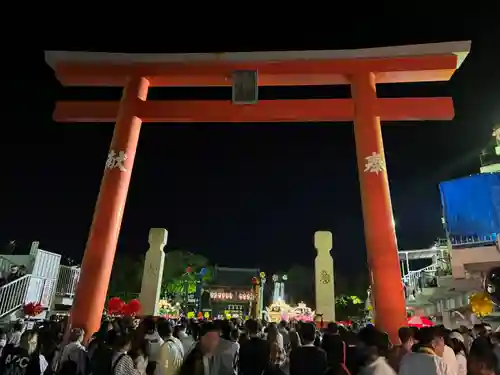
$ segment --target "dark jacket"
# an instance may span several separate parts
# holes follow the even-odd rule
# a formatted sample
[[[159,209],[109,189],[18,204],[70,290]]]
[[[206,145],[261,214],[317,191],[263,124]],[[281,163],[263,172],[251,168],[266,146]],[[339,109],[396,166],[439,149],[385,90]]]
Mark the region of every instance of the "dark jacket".
[[[252,337],[240,345],[238,368],[240,375],[262,375],[263,372],[268,370],[270,365],[270,345],[267,341],[257,337]]]

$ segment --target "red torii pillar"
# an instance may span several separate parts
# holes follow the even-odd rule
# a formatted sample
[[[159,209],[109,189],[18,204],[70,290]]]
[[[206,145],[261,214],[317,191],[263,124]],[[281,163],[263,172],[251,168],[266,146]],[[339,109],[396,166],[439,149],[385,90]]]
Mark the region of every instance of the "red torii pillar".
[[[98,329],[108,286],[140,130],[141,120],[145,122],[257,122],[354,121],[354,127],[368,260],[373,277],[372,289],[376,315],[376,325],[388,332],[393,342],[398,342],[397,329],[407,324],[394,224],[383,146],[380,119],[387,121],[426,119],[445,120],[453,118],[453,105],[450,98],[417,98],[377,99],[375,83],[414,82],[448,80],[469,51],[469,43],[460,42],[354,51],[312,51],[289,53],[272,52],[264,53],[240,53],[217,55],[167,55],[153,56],[48,52],[47,59],[64,85],[109,86],[123,85],[125,89],[121,103],[105,102],[63,102],[56,104],[55,119],[62,122],[113,122],[118,111],[118,116],[85,253],[80,280],[71,314],[72,325],[85,328],[88,337]],[[258,70],[259,84],[265,86],[336,84],[351,84],[352,99],[286,100],[259,101],[256,105],[238,106],[226,101],[179,101],[147,102],[146,98],[148,86],[231,86],[231,73],[237,70]]]

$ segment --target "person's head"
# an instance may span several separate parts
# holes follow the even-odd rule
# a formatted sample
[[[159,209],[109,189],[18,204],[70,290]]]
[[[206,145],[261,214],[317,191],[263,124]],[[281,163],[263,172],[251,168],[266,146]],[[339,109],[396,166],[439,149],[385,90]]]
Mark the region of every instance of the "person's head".
[[[113,344],[113,345],[117,351],[126,352],[130,351],[130,350],[132,346],[132,340],[133,338],[131,334],[127,333],[121,333],[114,335],[114,336],[112,340]]]
[[[158,330],[158,333],[161,338],[168,338],[172,336],[173,334],[173,328],[170,322],[166,320],[159,322],[157,330]]]
[[[292,350],[298,347],[300,347],[301,343],[300,338],[298,334],[295,330],[291,330],[289,333],[290,347],[291,345]]]
[[[74,328],[70,330],[69,341],[72,342],[76,342],[80,343],[83,341],[85,333],[83,329],[78,328]]]
[[[413,334],[413,330],[409,327],[401,327],[398,331],[398,335],[402,345],[407,348],[410,349],[415,343],[414,337]]]
[[[20,347],[26,350],[30,355],[36,351],[38,346],[38,335],[36,331],[28,330],[30,331],[25,331],[21,337],[20,343]]]
[[[338,334],[339,332],[338,325],[334,322],[330,322],[329,324],[328,322],[327,328],[326,330],[328,334]]]
[[[19,269],[19,267],[15,265],[13,265],[10,267],[10,271],[13,275],[14,274],[18,273]]]
[[[150,334],[154,333],[156,329],[156,324],[152,317],[147,317],[143,320],[142,325],[145,333]]]
[[[257,321],[252,319],[250,319],[245,322],[245,326],[250,336],[251,335],[257,335],[259,331],[259,325]]]
[[[443,336],[442,331],[439,327],[426,327],[419,330],[417,338],[421,347],[425,347],[432,350],[435,354],[442,357],[444,352],[445,345]]]
[[[496,356],[493,351],[489,350],[484,350],[486,351],[481,351],[470,354],[468,360],[468,364],[469,370],[471,375],[494,375],[497,368],[498,361]]]
[[[268,325],[267,330],[267,340],[270,342],[275,342],[277,341],[278,333],[278,329],[276,324],[274,323],[272,323]]]
[[[234,342],[237,342],[239,337],[239,330],[237,328],[233,328],[230,333],[230,340]]]
[[[461,352],[466,353],[465,342],[463,335],[458,332],[454,331],[449,334],[450,347],[454,350],[455,354],[457,354]]]
[[[279,328],[282,329],[286,329],[288,325],[287,321],[283,320],[279,323]]]
[[[218,328],[220,329],[222,337],[227,340],[230,340],[231,326],[230,321],[225,319],[223,320],[219,320],[215,322],[218,322]]]
[[[380,356],[384,356],[387,352],[389,348],[389,340],[387,335],[371,325],[362,329],[359,333],[358,337],[360,346],[363,352],[364,360],[369,361],[374,359]]]
[[[2,348],[6,346],[7,340],[7,336],[5,332],[1,330],[0,331],[0,348]]]
[[[202,352],[206,355],[212,355],[217,347],[219,343],[220,339],[220,333],[216,326],[213,323],[209,322],[203,324],[200,328],[200,344]]]
[[[315,326],[311,323],[302,323],[300,327],[300,335],[302,338],[304,344],[307,345],[311,344],[315,341],[316,335],[316,330]]]
[[[13,331],[16,332],[21,332],[23,329],[23,324],[19,322],[15,322],[17,323],[14,323],[13,327]]]
[[[476,337],[479,336],[485,336],[487,333],[487,331],[484,324],[475,324],[473,328],[473,333]]]

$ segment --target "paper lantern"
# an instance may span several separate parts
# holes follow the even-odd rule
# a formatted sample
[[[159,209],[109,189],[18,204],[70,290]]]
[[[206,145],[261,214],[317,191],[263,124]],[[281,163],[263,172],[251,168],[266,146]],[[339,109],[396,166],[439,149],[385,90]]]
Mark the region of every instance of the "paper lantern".
[[[493,303],[488,293],[481,292],[483,293],[475,293],[470,296],[469,300],[470,306],[472,311],[476,316],[481,317],[491,314],[493,311]]]
[[[108,301],[107,308],[108,314],[112,315],[119,314],[121,313],[124,307],[125,303],[118,297],[113,297]]]
[[[492,302],[497,305],[500,305],[500,267],[493,267],[488,273],[485,280],[485,291],[489,296]]]
[[[42,313],[44,309],[40,303],[34,303],[32,302],[25,305],[24,304],[23,311],[26,316],[34,317]]]
[[[253,285],[257,285],[258,284],[258,280],[257,277],[252,277],[251,281]]]
[[[141,304],[139,300],[135,299],[134,299],[130,301],[129,302],[126,306],[127,306],[127,309],[128,315],[134,316],[138,314],[141,310]]]
[[[188,266],[186,269],[186,273],[191,273],[192,271],[192,267]]]

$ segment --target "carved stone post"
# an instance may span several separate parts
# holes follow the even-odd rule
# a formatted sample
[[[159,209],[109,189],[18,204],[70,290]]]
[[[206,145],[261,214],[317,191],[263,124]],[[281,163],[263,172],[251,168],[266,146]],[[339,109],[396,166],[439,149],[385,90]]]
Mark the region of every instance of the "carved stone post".
[[[335,322],[335,305],[334,282],[334,274],[333,259],[330,253],[332,246],[332,233],[328,231],[316,231],[314,238],[314,245],[317,251],[317,255],[315,259],[315,283],[316,305],[316,314],[321,315],[324,323]]]
[[[146,316],[150,315],[154,316],[158,314],[158,302],[160,297],[162,280],[163,276],[164,262],[165,255],[163,249],[167,242],[168,232],[166,229],[160,228],[151,228],[149,234],[149,239],[148,239],[150,246],[146,254],[140,296],[139,298],[141,303],[142,309],[141,313]]]

